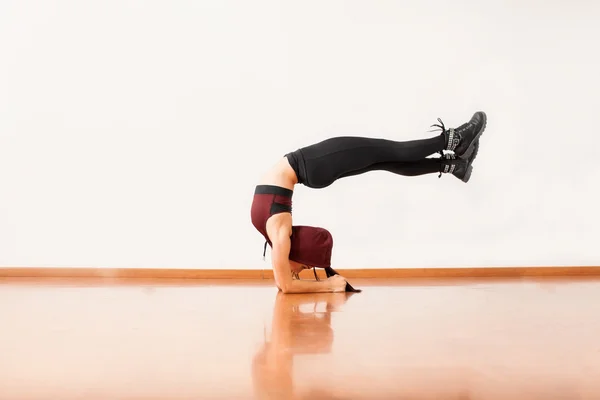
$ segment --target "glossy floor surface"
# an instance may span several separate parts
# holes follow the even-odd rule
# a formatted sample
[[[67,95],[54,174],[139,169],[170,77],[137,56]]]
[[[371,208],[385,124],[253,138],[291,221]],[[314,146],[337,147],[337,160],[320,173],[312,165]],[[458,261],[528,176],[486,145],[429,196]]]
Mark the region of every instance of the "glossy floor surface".
[[[548,280],[389,282],[373,281],[351,282],[365,291],[357,294],[281,295],[269,284],[174,283],[139,283],[123,284],[8,280],[0,281],[0,399],[428,399],[600,399],[600,280]]]

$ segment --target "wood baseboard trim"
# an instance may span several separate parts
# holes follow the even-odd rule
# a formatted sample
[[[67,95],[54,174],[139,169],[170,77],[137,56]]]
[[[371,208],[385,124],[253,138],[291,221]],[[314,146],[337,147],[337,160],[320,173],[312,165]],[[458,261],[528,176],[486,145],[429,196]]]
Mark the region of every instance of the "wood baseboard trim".
[[[0,269],[0,278],[76,278],[121,279],[200,279],[273,280],[273,270],[238,270],[230,269],[226,270],[204,269],[155,269],[121,268],[41,268],[7,267]],[[556,267],[507,267],[451,268],[362,269],[341,269],[337,270],[340,274],[349,279],[402,279],[425,278],[508,278],[531,277],[600,277],[600,266],[560,266]],[[302,279],[309,279],[314,276],[312,269],[301,273]],[[326,278],[323,269],[317,269],[317,275],[321,278]]]
[[[89,278],[112,279],[242,279],[259,280],[264,279],[263,270],[235,270],[231,269],[225,270],[201,269],[164,269],[142,268],[43,268],[12,267],[10,268],[0,268],[0,277],[11,278]]]
[[[378,279],[382,278],[387,279],[458,278],[512,278],[535,277],[592,277],[596,276],[600,277],[600,267],[596,266],[588,266],[584,267],[578,266],[561,266],[559,267],[492,267],[462,268],[421,268],[389,269],[350,269],[346,270],[342,269],[336,270],[343,276],[349,279],[368,279],[373,278]],[[273,275],[272,271],[264,271],[265,278],[272,279]],[[312,270],[303,272],[304,276],[314,276]],[[326,276],[323,270],[317,270],[319,278]]]

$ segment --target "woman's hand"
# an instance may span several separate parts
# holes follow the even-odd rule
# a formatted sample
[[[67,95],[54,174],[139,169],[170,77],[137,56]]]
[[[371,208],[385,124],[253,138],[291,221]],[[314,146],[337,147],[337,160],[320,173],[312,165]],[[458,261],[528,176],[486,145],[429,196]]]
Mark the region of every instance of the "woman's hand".
[[[332,292],[345,292],[347,280],[340,275],[335,275],[327,279],[330,285]]]

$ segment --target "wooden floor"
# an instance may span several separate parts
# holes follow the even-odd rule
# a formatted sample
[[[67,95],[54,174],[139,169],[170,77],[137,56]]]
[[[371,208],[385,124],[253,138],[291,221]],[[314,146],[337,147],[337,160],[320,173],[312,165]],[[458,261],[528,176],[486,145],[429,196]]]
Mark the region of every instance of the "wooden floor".
[[[357,294],[279,295],[270,283],[170,282],[131,282],[0,280],[0,399],[388,399],[600,399],[600,280],[582,279],[405,281],[401,282],[352,281],[365,292]]]

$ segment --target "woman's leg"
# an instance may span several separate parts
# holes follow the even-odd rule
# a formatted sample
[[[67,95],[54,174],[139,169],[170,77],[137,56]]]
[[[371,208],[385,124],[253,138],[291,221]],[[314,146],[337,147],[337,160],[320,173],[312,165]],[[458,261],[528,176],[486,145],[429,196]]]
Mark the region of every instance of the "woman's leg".
[[[404,176],[417,176],[436,173],[450,173],[467,183],[473,170],[471,165],[478,152],[479,143],[478,139],[475,143],[474,150],[469,160],[461,160],[449,155],[445,155],[440,158],[427,158],[412,162],[386,162],[373,164],[364,168],[347,172],[339,176],[338,179],[362,174],[372,171],[385,171]]]
[[[356,137],[335,137],[300,149],[296,153],[305,169],[305,175],[304,184],[313,188],[320,188],[328,186],[337,179],[349,173],[365,169],[375,164],[388,163],[405,163],[418,161],[443,150],[445,144],[444,137],[440,135],[432,138],[402,142],[376,138]]]
[[[328,186],[341,177],[351,174],[356,175],[357,171],[367,171],[377,164],[390,166],[386,163],[412,163],[422,160],[435,153],[445,150],[456,151],[459,158],[466,156],[470,158],[474,148],[474,143],[481,134],[485,126],[485,113],[476,113],[470,121],[455,129],[446,130],[442,123],[442,134],[426,139],[406,141],[396,141],[385,139],[361,137],[335,137],[300,149],[290,154],[294,164],[299,166],[297,171],[299,182],[309,187],[316,188],[322,188]]]
[[[404,176],[417,176],[438,173],[441,171],[442,160],[438,158],[426,158],[418,161],[405,163],[401,162],[389,162],[373,164],[365,168],[345,173],[338,177],[338,179],[362,174],[373,171],[385,171]]]

